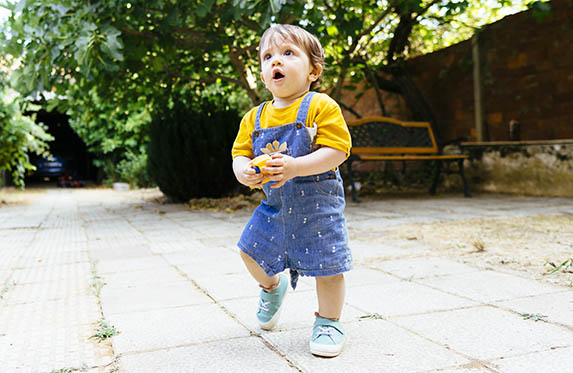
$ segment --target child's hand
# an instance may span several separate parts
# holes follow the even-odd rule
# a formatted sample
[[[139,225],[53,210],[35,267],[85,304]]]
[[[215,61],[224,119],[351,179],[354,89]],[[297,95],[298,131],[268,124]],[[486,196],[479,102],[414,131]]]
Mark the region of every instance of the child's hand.
[[[258,188],[262,187],[262,182],[265,176],[261,173],[256,173],[255,169],[252,168],[252,162],[248,162],[244,168],[237,173],[237,177],[240,182],[245,185],[254,188]]]
[[[272,181],[277,181],[270,188],[280,188],[289,180],[297,176],[298,176],[298,164],[296,158],[279,153],[272,155],[272,160],[266,161],[266,167],[262,167],[261,171]]]

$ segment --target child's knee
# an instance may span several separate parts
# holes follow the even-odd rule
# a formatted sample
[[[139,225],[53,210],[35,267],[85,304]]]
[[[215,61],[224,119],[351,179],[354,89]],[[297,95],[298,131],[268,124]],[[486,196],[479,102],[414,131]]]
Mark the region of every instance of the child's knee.
[[[330,276],[316,277],[317,284],[318,283],[326,285],[335,284],[345,281],[344,280],[344,274],[340,273],[342,274],[338,274]]]

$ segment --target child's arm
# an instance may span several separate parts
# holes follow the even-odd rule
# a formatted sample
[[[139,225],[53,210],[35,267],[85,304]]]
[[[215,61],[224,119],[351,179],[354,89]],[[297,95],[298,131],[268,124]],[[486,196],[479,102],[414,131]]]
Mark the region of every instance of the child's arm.
[[[269,179],[277,182],[270,187],[275,188],[280,188],[289,180],[295,177],[319,174],[335,168],[342,164],[346,159],[346,152],[328,147],[322,147],[305,156],[295,158],[279,153],[272,156],[272,160],[267,161],[267,167],[263,167],[261,171],[266,174]]]
[[[265,176],[261,173],[257,174],[255,170],[251,166],[251,159],[245,156],[238,156],[233,159],[233,170],[238,181],[242,184],[251,187],[261,187],[261,182]]]

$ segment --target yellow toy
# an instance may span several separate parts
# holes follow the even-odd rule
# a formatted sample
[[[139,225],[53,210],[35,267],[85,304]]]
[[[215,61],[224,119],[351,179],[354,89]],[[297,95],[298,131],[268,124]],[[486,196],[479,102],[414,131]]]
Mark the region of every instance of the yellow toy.
[[[272,159],[273,158],[269,155],[267,154],[263,154],[253,159],[252,163],[252,167],[256,172],[257,174],[262,172],[260,168],[266,166],[267,161]],[[270,181],[270,179],[266,177],[262,180],[261,184],[263,184]]]
[[[279,142],[275,140],[273,143],[268,143],[265,148],[260,149],[263,154],[254,158],[252,162],[252,167],[256,172],[257,174],[262,172],[260,168],[266,166],[266,162],[272,159],[272,155],[275,154],[287,151],[287,143],[285,142],[279,145]],[[267,176],[262,180],[261,185],[270,181],[270,180]]]

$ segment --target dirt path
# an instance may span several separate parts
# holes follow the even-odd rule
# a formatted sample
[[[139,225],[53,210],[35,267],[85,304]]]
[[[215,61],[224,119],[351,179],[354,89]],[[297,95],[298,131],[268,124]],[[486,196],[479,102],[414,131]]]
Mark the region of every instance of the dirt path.
[[[389,228],[387,238],[404,242],[415,240],[427,246],[433,255],[442,256],[485,267],[504,268],[521,272],[529,277],[562,285],[573,287],[573,216],[564,215],[542,216],[544,215],[513,218],[476,219],[435,223],[421,223],[401,225]]]

